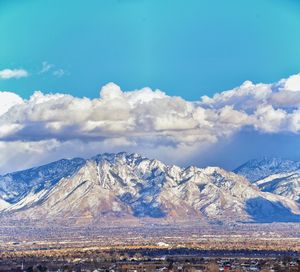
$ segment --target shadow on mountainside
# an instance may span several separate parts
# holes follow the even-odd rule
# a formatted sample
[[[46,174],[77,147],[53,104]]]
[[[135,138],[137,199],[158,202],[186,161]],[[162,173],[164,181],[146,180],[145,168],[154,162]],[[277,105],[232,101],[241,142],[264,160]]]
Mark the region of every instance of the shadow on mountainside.
[[[294,214],[289,208],[285,207],[282,203],[278,202],[274,202],[260,197],[254,197],[256,198],[249,199],[246,203],[246,209],[247,213],[251,216],[254,222],[261,223],[284,222],[300,222],[300,214]]]
[[[136,217],[147,217],[158,218],[162,218],[166,216],[166,213],[161,209],[160,204],[153,199],[154,200],[149,201],[144,197],[140,197],[137,199],[129,192],[127,192],[120,196],[119,195],[119,199],[123,202],[127,204],[132,208],[133,214]]]

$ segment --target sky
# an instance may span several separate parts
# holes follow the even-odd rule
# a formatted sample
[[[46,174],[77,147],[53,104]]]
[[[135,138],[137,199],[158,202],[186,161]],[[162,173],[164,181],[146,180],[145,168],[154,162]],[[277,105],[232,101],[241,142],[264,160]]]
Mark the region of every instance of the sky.
[[[300,2],[296,0],[163,0],[136,0],[84,1],[54,0],[36,1],[0,0],[0,173],[22,169],[64,157],[91,156],[95,153],[124,151],[134,152],[184,166],[194,164],[199,166],[216,165],[231,169],[251,158],[262,156],[277,156],[300,160],[299,122],[300,70]]]

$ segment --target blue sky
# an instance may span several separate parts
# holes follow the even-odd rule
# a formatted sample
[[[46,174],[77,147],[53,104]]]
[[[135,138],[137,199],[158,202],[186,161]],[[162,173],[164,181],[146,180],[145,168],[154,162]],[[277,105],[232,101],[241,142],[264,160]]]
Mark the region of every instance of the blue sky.
[[[251,158],[266,156],[277,156],[291,159],[300,160],[300,73],[300,0],[88,0],[26,0],[0,0],[0,174],[49,162],[63,157],[92,156],[96,153],[125,151],[138,152],[146,156],[185,166],[192,164],[200,166],[217,165],[231,169]]]
[[[300,71],[300,2],[295,0],[217,0],[136,0],[82,1],[56,0],[34,1],[0,0],[0,69],[11,68],[24,68],[30,73],[29,77],[20,79],[0,80],[0,89],[13,91],[26,98],[36,90],[69,93],[77,96],[98,97],[99,88],[108,82],[115,82],[125,90],[132,90],[147,86],[160,89],[171,95],[177,95],[189,100],[197,100],[203,95],[211,95],[218,91],[227,90],[239,85],[246,80],[257,82],[273,82]],[[54,65],[49,72],[40,74],[42,62]],[[53,76],[54,70],[64,72],[63,76]]]

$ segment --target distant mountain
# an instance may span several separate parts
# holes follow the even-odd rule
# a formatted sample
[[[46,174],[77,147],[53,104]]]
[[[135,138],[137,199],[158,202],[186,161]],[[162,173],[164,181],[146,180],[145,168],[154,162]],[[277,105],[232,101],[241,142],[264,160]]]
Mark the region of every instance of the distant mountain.
[[[71,176],[85,163],[85,160],[80,158],[76,158],[71,160],[63,159],[43,166],[37,167],[22,171],[7,174],[3,176],[0,176],[0,197],[10,203],[16,203],[24,197],[30,193],[37,193],[42,190],[51,188],[59,181],[64,177]]]
[[[260,159],[251,160],[234,170],[234,172],[245,177],[246,178],[255,185],[261,190],[265,192],[270,192],[279,195],[284,196],[292,200],[300,202],[300,162],[275,158],[264,158],[259,160]]]
[[[0,205],[1,215],[17,219],[59,221],[66,221],[70,220],[76,223],[96,223],[117,220],[125,224],[126,220],[142,220],[146,218],[152,218],[159,222],[168,221],[176,222],[194,220],[201,222],[217,222],[221,223],[234,222],[300,222],[300,208],[298,203],[285,197],[262,191],[247,181],[244,177],[217,167],[208,167],[203,169],[191,166],[187,168],[166,165],[158,160],[145,158],[137,154],[118,153],[98,155],[88,160],[81,159],[63,160],[28,170],[6,175],[0,179],[1,197],[5,203]]]
[[[279,158],[271,158],[265,157],[261,159],[256,159],[250,160],[244,164],[235,169],[234,172],[245,177],[252,183],[267,177],[271,175],[282,173],[286,173],[298,170],[300,170],[300,162],[290,160],[286,160]]]
[[[255,182],[254,184],[258,186],[262,191],[269,192],[289,198],[298,202],[300,202],[300,171],[298,170],[299,171],[294,171],[285,173],[285,172],[277,174],[271,175],[265,178]]]

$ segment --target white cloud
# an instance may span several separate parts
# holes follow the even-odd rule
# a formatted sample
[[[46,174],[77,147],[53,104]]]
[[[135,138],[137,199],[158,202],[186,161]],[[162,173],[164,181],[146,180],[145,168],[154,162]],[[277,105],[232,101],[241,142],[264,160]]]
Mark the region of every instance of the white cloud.
[[[286,108],[297,108],[300,104],[300,74],[296,74],[272,84],[253,84],[252,82],[248,81],[245,82],[240,86],[231,90],[215,94],[212,98],[205,96],[202,97],[201,105],[205,107],[215,108],[219,108],[230,105],[235,107],[235,109],[244,110],[248,112],[254,111],[258,105],[264,104],[268,104],[274,106],[275,108],[279,107]]]
[[[23,103],[23,99],[18,95],[14,93],[10,92],[0,92],[0,116],[7,112],[9,109],[18,104],[19,104]]]
[[[296,74],[289,77],[288,79],[284,80],[281,82],[284,87],[283,88],[288,91],[292,91],[299,92],[300,90],[300,74]]]
[[[56,65],[47,62],[47,61],[43,61],[45,62],[42,62],[42,67],[40,71],[37,73],[40,74],[51,73],[52,76],[59,78],[69,74],[69,72],[61,68],[57,68]]]
[[[54,71],[53,70],[53,74],[54,76],[59,78],[65,75],[66,73],[66,71],[60,68],[61,69],[58,69]]]
[[[54,65],[47,62],[47,61],[43,61],[45,62],[42,62],[42,67],[40,71],[39,70],[39,74],[41,74],[46,73],[54,67]]]
[[[18,78],[27,77],[29,74],[26,70],[22,69],[2,69],[4,70],[0,70],[0,79],[5,79]]]
[[[5,154],[18,158],[30,154],[35,163],[61,156],[68,157],[105,151],[133,150],[173,162],[180,160],[184,153],[185,158],[196,150],[199,154],[209,146],[227,138],[244,129],[248,129],[262,133],[291,133],[298,134],[300,129],[300,83],[297,78],[299,74],[272,84],[255,84],[249,81],[234,89],[216,94],[212,97],[203,97],[201,101],[190,102],[178,97],[172,97],[159,90],[152,90],[148,88],[126,92],[122,91],[120,87],[113,83],[102,86],[98,99],[79,98],[64,94],[45,94],[36,91],[28,100],[23,100],[15,94],[0,92],[0,142],[6,143],[6,150],[0,154],[1,162]],[[17,151],[10,155],[10,147]],[[7,169],[8,165],[2,165],[2,169]]]
[[[287,125],[288,121],[288,113],[281,109],[275,109],[270,105],[259,105],[256,111],[255,112],[255,116],[256,118],[254,122],[254,126],[259,130],[261,130],[265,132],[274,133],[281,131],[289,130],[289,128]]]

